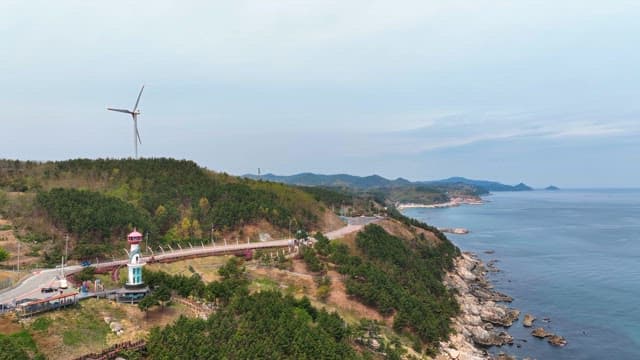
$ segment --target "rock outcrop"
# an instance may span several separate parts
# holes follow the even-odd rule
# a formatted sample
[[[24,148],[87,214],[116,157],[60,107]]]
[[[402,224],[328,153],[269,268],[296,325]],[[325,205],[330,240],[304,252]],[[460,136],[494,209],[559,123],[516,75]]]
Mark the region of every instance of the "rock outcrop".
[[[547,338],[547,341],[551,344],[555,346],[559,346],[561,347],[566,345],[567,343],[566,339],[564,337],[548,332],[544,329],[544,328],[540,327],[532,331],[532,336],[540,338]]]
[[[535,337],[542,338],[553,336],[553,334],[546,331],[544,328],[540,327],[532,331],[531,335]]]
[[[567,343],[566,339],[564,337],[556,335],[551,335],[547,340],[549,343],[555,346],[559,346],[561,347],[566,345]]]
[[[495,325],[506,327],[510,327],[519,317],[520,311],[516,309],[508,308],[503,306],[497,305],[493,301],[489,301],[484,304],[480,316],[483,321],[491,323]]]
[[[523,326],[526,327],[531,327],[536,319],[533,315],[529,314],[525,314],[523,321]]]
[[[445,276],[445,285],[455,290],[457,300],[461,309],[460,315],[454,319],[453,325],[455,332],[448,341],[440,344],[442,350],[437,359],[441,360],[450,359],[492,359],[491,355],[486,352],[485,347],[513,344],[515,340],[501,327],[509,327],[519,316],[520,312],[497,302],[512,302],[511,297],[493,290],[492,286],[486,278],[487,269],[482,262],[469,253],[465,253],[456,260],[455,270]]]

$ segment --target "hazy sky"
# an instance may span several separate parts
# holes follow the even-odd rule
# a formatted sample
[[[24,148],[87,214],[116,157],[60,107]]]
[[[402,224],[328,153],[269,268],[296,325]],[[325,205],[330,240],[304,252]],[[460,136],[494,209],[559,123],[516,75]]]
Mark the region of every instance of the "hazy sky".
[[[15,1],[0,1],[0,157],[36,160],[133,156],[132,123],[126,115],[106,111],[105,106],[132,107],[141,83],[147,84],[140,108],[141,156],[187,158],[211,169],[239,174],[258,171],[288,174],[306,171],[366,175],[374,173],[390,178],[433,179],[457,175],[544,186],[552,183],[564,187],[640,187],[640,1],[540,0],[345,1]]]

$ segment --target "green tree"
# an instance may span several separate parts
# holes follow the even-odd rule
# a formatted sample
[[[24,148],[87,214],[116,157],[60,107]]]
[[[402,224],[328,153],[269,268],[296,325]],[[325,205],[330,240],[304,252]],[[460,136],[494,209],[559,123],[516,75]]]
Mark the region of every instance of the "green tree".
[[[1,247],[0,248],[0,262],[3,261],[7,260],[9,257],[9,252],[5,249]]]
[[[154,290],[154,296],[157,300],[163,310],[164,310],[164,308],[171,299],[171,292],[169,288],[165,285],[161,285],[161,286]]]
[[[159,305],[158,299],[154,295],[153,293],[150,293],[137,303],[139,309],[145,313],[145,318],[147,317],[149,309],[154,306]]]
[[[84,268],[79,272],[75,274],[76,279],[83,282],[85,281],[89,281],[94,280],[95,276],[95,269],[93,266],[89,266]]]

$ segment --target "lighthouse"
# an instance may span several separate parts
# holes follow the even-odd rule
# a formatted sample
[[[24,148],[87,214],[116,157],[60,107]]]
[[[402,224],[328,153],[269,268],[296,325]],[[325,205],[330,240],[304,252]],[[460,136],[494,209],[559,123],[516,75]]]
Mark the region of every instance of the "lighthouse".
[[[128,275],[127,280],[123,287],[116,291],[116,299],[120,302],[135,303],[139,301],[149,292],[149,288],[144,284],[142,274],[142,269],[145,263],[142,260],[140,249],[140,244],[143,238],[142,234],[135,229],[134,231],[127,235],[127,240],[130,246],[128,263],[126,264],[128,271]]]
[[[142,268],[145,264],[141,261],[140,248],[140,244],[142,241],[142,234],[135,230],[127,236],[128,243],[130,244],[129,258],[129,262],[127,263],[128,273],[128,279],[126,283],[125,287],[130,288],[139,288],[143,285],[142,272]]]

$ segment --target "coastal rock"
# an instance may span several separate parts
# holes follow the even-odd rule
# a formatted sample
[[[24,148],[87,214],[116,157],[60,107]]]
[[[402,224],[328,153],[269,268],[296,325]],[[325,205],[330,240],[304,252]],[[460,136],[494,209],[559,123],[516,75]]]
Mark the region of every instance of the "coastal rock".
[[[464,280],[470,282],[474,281],[478,278],[472,272],[465,268],[462,268],[457,271],[457,272],[460,277]]]
[[[460,355],[460,353],[458,350],[450,348],[447,348],[443,350],[446,352],[450,359],[458,359]]]
[[[482,326],[483,324],[482,319],[477,315],[473,315],[465,314],[462,319],[465,324],[476,326]]]
[[[491,272],[498,272],[500,271],[496,266],[495,264],[499,261],[497,260],[491,260],[487,262],[486,266],[488,271]]]
[[[525,314],[523,321],[523,326],[526,327],[531,327],[533,323],[536,319],[533,315],[529,314]]]
[[[475,327],[471,329],[472,338],[475,343],[482,346],[500,346],[513,343],[513,338],[507,333],[503,331],[499,332],[492,331],[488,331],[480,327]]]
[[[464,228],[438,228],[438,230],[442,232],[456,234],[460,235],[464,235],[469,233],[469,230]]]
[[[487,289],[487,288],[480,285],[473,285],[471,291],[471,293],[476,297],[482,300],[488,301],[499,302],[512,302],[513,298],[505,294],[501,293],[497,291]]]
[[[492,359],[499,360],[516,360],[516,358],[515,357],[502,352],[501,352],[498,354]]]
[[[507,302],[513,300],[508,296],[492,290],[492,285],[486,277],[488,271],[484,264],[471,253],[465,252],[455,260],[455,269],[447,273],[444,278],[445,285],[455,293],[456,300],[460,306],[460,314],[453,321],[454,332],[447,341],[440,344],[440,353],[435,359],[440,360],[470,360],[491,359],[485,348],[492,346],[501,346],[514,343],[514,339],[506,332],[497,330],[498,326],[502,327],[511,325],[519,316],[519,310],[509,308],[495,302]]]
[[[493,304],[493,307],[491,302],[487,302],[482,309],[480,316],[483,321],[493,323],[491,324],[507,327],[511,326],[519,317],[520,311],[516,309],[508,308],[498,305]]]
[[[532,331],[531,335],[535,337],[542,338],[544,338],[554,336],[554,334],[547,332],[544,328],[540,327]]]
[[[547,340],[549,343],[555,346],[559,346],[561,347],[566,345],[567,343],[566,339],[564,337],[556,335],[551,335]]]

